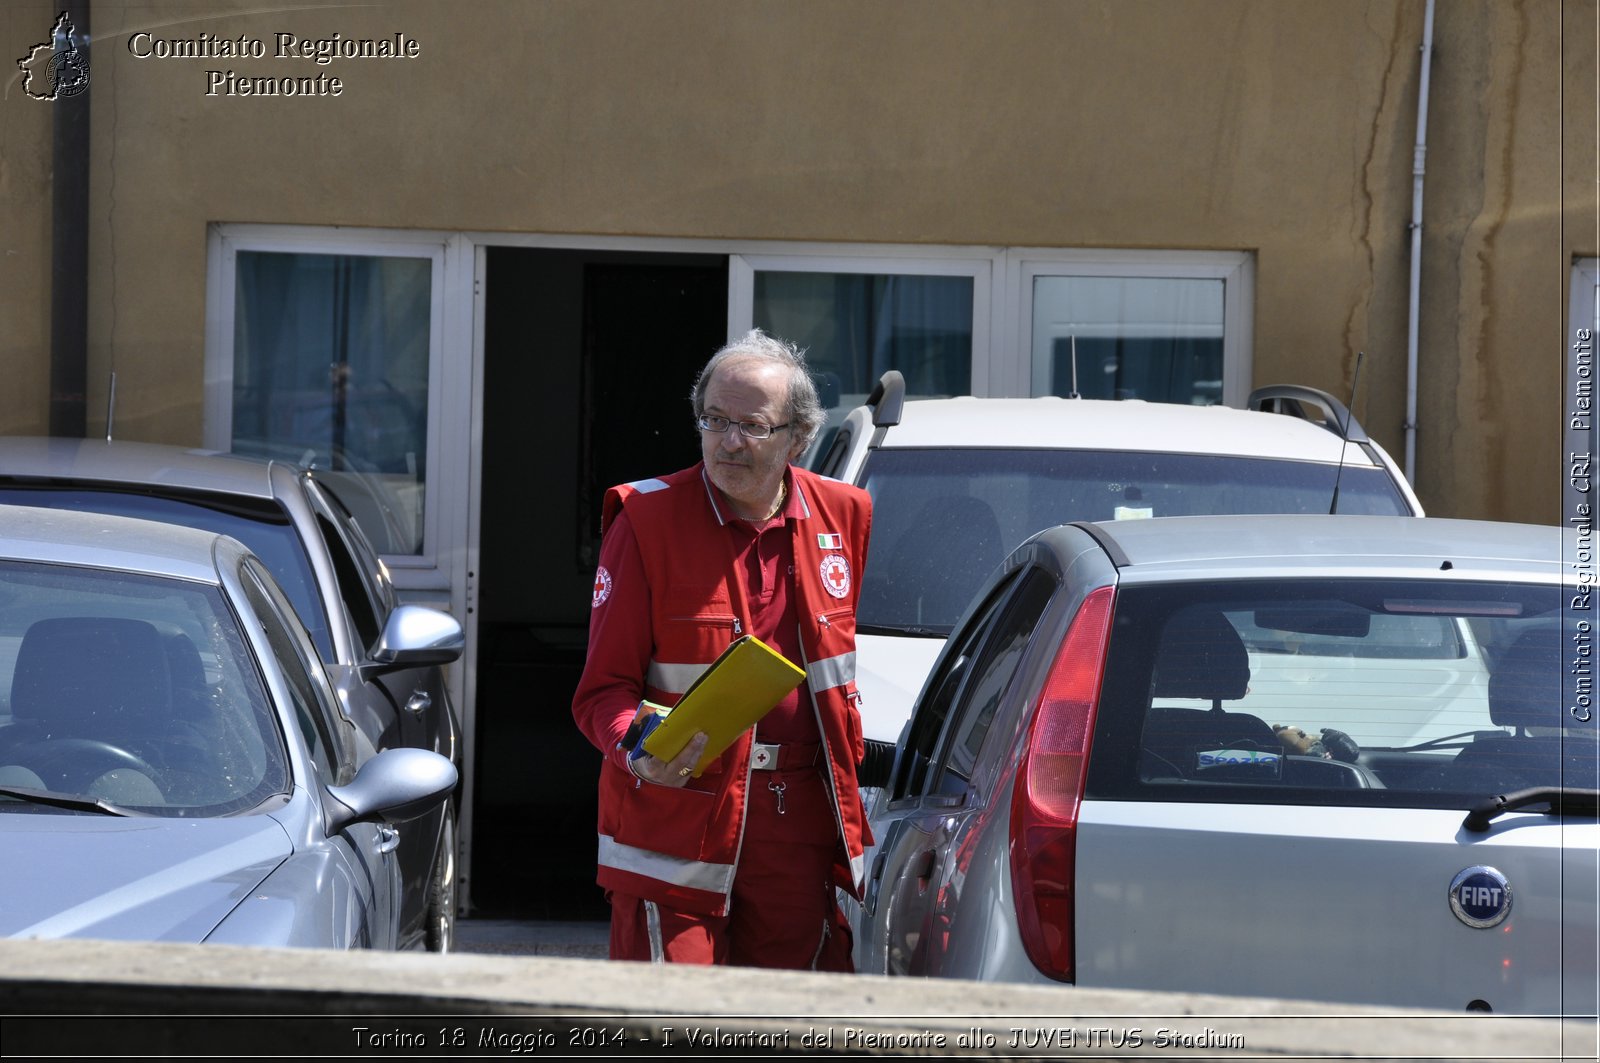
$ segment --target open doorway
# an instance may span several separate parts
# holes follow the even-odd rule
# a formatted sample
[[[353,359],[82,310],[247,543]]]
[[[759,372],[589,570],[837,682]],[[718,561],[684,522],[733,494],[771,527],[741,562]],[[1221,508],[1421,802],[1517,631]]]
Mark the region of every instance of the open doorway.
[[[499,918],[602,919],[607,911],[595,881],[598,754],[576,729],[569,708],[585,654],[601,497],[608,486],[684,468],[699,459],[687,398],[697,369],[726,340],[728,275],[726,256],[491,247],[486,267],[476,703],[474,822],[470,872],[474,913]]]

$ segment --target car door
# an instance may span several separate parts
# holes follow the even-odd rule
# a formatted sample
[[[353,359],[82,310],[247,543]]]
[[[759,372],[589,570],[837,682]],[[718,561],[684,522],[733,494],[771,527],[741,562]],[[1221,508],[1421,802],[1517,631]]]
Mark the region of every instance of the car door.
[[[396,603],[381,562],[350,513],[337,497],[308,476],[304,481],[322,539],[334,566],[339,592],[364,651],[373,649]],[[434,666],[393,671],[370,681],[380,688],[394,709],[393,728],[385,730],[383,746],[406,746],[429,749],[456,760],[456,727],[441,668]]]
[[[314,778],[302,780],[319,804],[330,800],[325,787],[348,785],[362,764],[376,752],[361,733],[339,710],[315,648],[289,603],[260,562],[248,560],[241,575],[241,585],[262,626],[288,690],[297,727]],[[323,868],[321,889],[334,919],[345,947],[396,948],[402,876],[396,852],[400,834],[388,823],[360,822],[332,834],[316,828],[308,838],[296,838],[296,859],[310,866]]]
[[[459,732],[441,666],[412,667],[363,679],[358,665],[339,679],[350,701],[383,702],[381,749],[402,746],[432,750],[460,764]],[[340,596],[366,656],[370,656],[397,602],[380,559],[340,498],[306,475],[303,482],[335,573]],[[401,917],[402,945],[426,933],[439,913],[431,913],[442,878],[453,878],[456,812],[452,802],[445,802],[401,828],[403,839],[398,851],[403,883]]]
[[[937,974],[942,968],[951,912],[958,900],[968,871],[969,847],[952,851],[967,821],[984,813],[989,787],[974,772],[997,715],[1019,667],[1030,636],[1058,584],[1045,570],[1027,565],[1004,575],[954,636],[925,687],[895,769],[882,818],[875,825],[881,840],[871,864],[864,911],[863,970],[894,974]]]

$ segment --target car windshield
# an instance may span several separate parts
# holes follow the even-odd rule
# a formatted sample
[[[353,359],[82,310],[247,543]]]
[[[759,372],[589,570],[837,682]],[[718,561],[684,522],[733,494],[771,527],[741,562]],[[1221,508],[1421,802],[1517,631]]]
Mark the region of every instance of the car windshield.
[[[288,789],[289,772],[284,744],[247,645],[219,590],[211,585],[103,569],[9,561],[0,564],[0,789],[79,795],[156,816],[210,817],[250,808]],[[18,796],[0,796],[0,812],[56,810]]]
[[[1338,513],[1408,515],[1407,505],[1385,470],[1286,460],[1207,455],[1055,449],[894,448],[875,451],[868,460],[862,485],[874,498],[872,538],[858,615],[862,629],[917,630],[947,635],[985,579],[1014,547],[1042,528],[1074,522],[1208,514],[1328,513],[1338,476]]]
[[[1593,688],[1566,677],[1561,596],[1557,587],[1486,581],[1349,579],[1222,582],[1120,587],[1100,714],[1108,746],[1130,748],[1143,795],[1180,799],[1256,799],[1240,791],[1269,791],[1277,801],[1309,789],[1347,790],[1352,803],[1463,807],[1488,796],[1543,786],[1594,788],[1598,743],[1586,707]]]
[[[284,591],[324,659],[332,659],[333,652],[329,621],[315,587],[315,578],[305,546],[283,508],[273,502],[192,495],[179,497],[151,494],[151,488],[135,491],[27,487],[23,488],[0,488],[0,503],[111,514],[161,521],[228,535],[240,541],[266,565]]]

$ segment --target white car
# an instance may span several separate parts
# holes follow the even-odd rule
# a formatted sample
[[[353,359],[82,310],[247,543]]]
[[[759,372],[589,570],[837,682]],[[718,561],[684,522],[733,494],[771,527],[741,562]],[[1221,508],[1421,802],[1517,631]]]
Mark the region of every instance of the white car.
[[[811,465],[820,473],[864,487],[874,498],[874,521],[858,616],[857,677],[865,731],[879,766],[898,737],[935,656],[979,586],[1014,546],[1041,529],[1063,523],[1204,514],[1327,513],[1421,516],[1423,509],[1395,463],[1336,399],[1315,389],[1290,385],[1263,387],[1250,394],[1248,409],[1110,400],[967,397],[905,400],[903,378],[890,370],[864,405],[850,412]]]
[[[858,970],[871,973],[1299,999],[1503,1014],[1595,1015],[1600,735],[1591,708],[1592,599],[1568,560],[1580,555],[1576,530],[1443,519],[1253,515],[1079,524],[1045,530],[1017,548],[977,595],[934,665],[872,822],[877,841],[854,934]]]

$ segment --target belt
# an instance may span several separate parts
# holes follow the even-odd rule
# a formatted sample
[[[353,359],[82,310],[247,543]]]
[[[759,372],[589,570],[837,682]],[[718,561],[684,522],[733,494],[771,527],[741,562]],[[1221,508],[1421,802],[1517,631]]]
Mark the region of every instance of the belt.
[[[801,769],[812,766],[817,763],[822,748],[821,743],[790,743],[778,744],[757,742],[752,745],[751,768],[758,771],[771,771]]]

